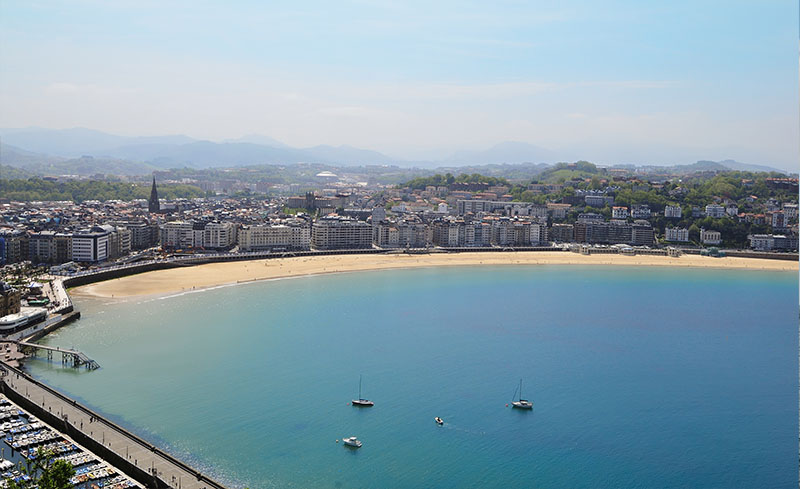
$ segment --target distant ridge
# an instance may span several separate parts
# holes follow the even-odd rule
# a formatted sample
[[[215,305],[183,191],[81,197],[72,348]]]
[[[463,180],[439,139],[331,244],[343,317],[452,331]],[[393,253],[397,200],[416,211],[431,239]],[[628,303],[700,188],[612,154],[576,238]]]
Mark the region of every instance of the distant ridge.
[[[253,134],[220,142],[197,140],[184,135],[126,137],[83,128],[57,130],[31,127],[18,129],[0,129],[0,163],[36,174],[70,174],[89,175],[97,173],[110,174],[143,175],[156,170],[187,167],[197,169],[304,163],[344,166],[394,165],[409,170],[441,168],[453,173],[489,171],[492,176],[514,175],[520,179],[541,173],[556,162],[576,160],[532,144],[521,142],[502,142],[484,150],[455,152],[448,158],[438,161],[403,161],[375,151],[345,145],[337,146],[322,145],[305,148],[293,148],[268,136]],[[639,165],[635,167],[682,173],[715,170],[786,172],[769,166],[747,164],[728,159],[719,162],[702,160],[686,165],[661,166]],[[612,165],[609,167],[631,167],[631,165]]]

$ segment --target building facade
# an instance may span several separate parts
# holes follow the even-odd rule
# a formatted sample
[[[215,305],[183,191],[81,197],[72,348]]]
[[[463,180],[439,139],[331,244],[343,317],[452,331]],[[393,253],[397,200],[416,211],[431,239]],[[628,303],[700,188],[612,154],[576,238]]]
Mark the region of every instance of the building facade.
[[[344,217],[332,215],[323,217],[316,220],[312,227],[311,244],[314,249],[323,250],[348,249],[363,249],[372,247],[372,227],[366,222]]]

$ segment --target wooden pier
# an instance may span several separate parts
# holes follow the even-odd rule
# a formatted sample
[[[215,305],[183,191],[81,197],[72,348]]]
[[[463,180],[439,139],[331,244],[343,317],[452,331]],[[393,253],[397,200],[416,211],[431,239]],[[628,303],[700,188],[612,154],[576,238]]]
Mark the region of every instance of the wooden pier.
[[[30,352],[35,355],[41,350],[45,352],[48,360],[53,361],[53,354],[61,354],[62,364],[76,368],[84,366],[89,370],[93,370],[99,368],[99,364],[80,351],[69,349],[63,349],[59,347],[55,347],[20,341],[16,344],[25,352]]]

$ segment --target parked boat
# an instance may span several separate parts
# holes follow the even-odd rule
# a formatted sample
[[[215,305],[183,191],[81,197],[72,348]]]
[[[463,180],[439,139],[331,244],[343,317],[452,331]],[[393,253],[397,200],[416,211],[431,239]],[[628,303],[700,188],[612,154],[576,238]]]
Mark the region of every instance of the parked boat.
[[[343,440],[344,445],[352,447],[359,448],[362,446],[362,442],[359,440],[354,436],[346,438],[343,438],[342,442]]]
[[[375,403],[367,399],[362,398],[361,395],[362,381],[362,377],[360,374],[359,381],[359,386],[358,399],[352,401],[353,406],[366,407],[371,407]]]
[[[533,406],[533,402],[526,399],[522,398],[522,379],[520,379],[519,392],[519,399],[512,402],[512,407],[520,409],[532,410]]]
[[[439,417],[435,417],[435,422],[440,426],[444,424],[444,421]]]

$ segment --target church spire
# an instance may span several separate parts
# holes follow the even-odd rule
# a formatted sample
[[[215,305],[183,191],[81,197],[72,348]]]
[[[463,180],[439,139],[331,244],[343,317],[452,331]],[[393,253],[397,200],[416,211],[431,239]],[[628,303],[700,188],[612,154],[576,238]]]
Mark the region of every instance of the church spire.
[[[150,198],[149,201],[149,213],[158,213],[160,210],[160,205],[156,185],[155,176],[153,176],[153,180]]]

